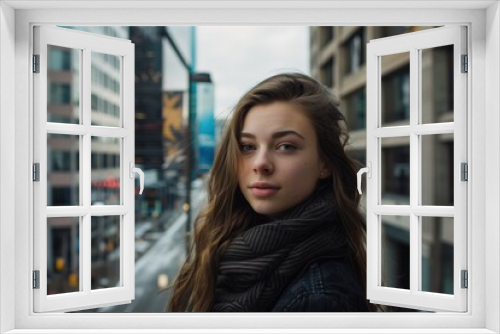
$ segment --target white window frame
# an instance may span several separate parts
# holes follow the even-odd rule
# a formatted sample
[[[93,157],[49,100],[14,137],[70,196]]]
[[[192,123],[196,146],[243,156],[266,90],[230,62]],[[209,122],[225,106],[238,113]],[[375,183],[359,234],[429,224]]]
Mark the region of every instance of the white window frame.
[[[500,176],[498,172],[500,161],[499,109],[500,105],[500,10],[498,1],[397,1],[254,1],[223,2],[217,1],[167,1],[161,2],[151,1],[25,1],[5,0],[0,5],[0,174],[0,333],[76,333],[85,328],[87,333],[174,333],[203,332],[207,328],[213,333],[235,333],[237,328],[252,328],[255,333],[315,332],[320,333],[375,333],[500,333],[500,262],[498,258],[500,251]],[[36,24],[86,25],[221,25],[269,24],[332,25],[468,25],[470,45],[469,54],[468,131],[471,135],[468,144],[469,157],[468,224],[468,266],[469,270],[468,313],[348,314],[130,314],[34,314],[31,281],[33,235],[32,231],[33,211],[25,209],[32,206],[31,158],[33,153],[32,140],[33,127],[31,98],[32,94],[31,63],[32,27]],[[102,10],[106,8],[130,7],[126,9]]]

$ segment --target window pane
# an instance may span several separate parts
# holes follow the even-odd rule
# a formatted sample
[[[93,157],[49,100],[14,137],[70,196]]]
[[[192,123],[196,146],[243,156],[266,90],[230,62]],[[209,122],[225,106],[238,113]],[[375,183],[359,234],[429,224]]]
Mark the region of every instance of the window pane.
[[[399,125],[409,125],[410,111],[410,73],[409,62],[410,52],[381,56],[381,72],[382,76],[381,87],[381,118],[382,126]]]
[[[78,124],[80,120],[80,50],[48,45],[47,76],[47,121],[52,122]]]
[[[335,87],[334,75],[335,77],[335,67],[334,69],[335,63],[335,58],[331,57],[322,65],[321,66],[321,75],[322,83],[331,88]]]
[[[121,76],[120,61],[120,57],[102,53],[92,52],[91,57],[92,66],[91,77],[91,89],[92,95],[91,99],[92,103],[91,120],[91,125],[110,126],[116,127],[120,126],[120,107],[121,103],[120,86]]]
[[[335,27],[329,26],[324,26],[319,28],[320,30],[320,40],[321,46],[325,46],[329,44],[334,38],[334,32]]]
[[[422,72],[421,91],[421,124],[447,122],[454,122],[453,106],[454,90],[454,69],[453,53],[454,51],[453,45],[449,45],[435,48],[421,50],[421,68]]]
[[[96,216],[91,218],[91,289],[99,289],[120,286],[120,224],[121,216]]]
[[[80,281],[79,258],[80,254],[79,249],[79,217],[60,217],[56,218],[47,218],[47,295],[80,291]]]
[[[120,160],[113,158],[113,155],[120,155],[120,138],[97,137],[93,136],[91,143],[91,199],[92,205],[120,205]]]
[[[365,62],[365,30],[361,28],[349,38],[349,39],[344,45],[344,49],[346,53],[346,60],[347,64],[344,67],[345,74],[353,74],[357,72]]]
[[[341,104],[341,108],[345,113],[348,119],[351,131],[356,130],[366,130],[366,91],[365,87],[364,87],[349,94],[342,98]]]
[[[454,173],[453,169],[454,157],[454,134],[440,134],[438,135],[427,135],[421,136],[422,189],[421,200],[422,205],[429,205],[450,206],[454,206]]]
[[[410,152],[409,137],[392,137],[390,138],[382,138],[381,143],[382,147],[381,166],[382,175],[381,186],[382,191],[381,196],[381,205],[409,205],[410,201]]]
[[[381,240],[382,252],[381,250],[382,275],[381,286],[395,288],[406,289],[410,288],[410,216],[381,216]]]
[[[453,218],[447,217],[421,217],[421,225],[422,273],[422,291],[450,294],[454,294],[454,290],[453,286],[454,280],[454,262],[454,222]]]
[[[80,136],[57,134],[47,134],[47,206],[57,206],[80,205],[79,182],[79,146]]]

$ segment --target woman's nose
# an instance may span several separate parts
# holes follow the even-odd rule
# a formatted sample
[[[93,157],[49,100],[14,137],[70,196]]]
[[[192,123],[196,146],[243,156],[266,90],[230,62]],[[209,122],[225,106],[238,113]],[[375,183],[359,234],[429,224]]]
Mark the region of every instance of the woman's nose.
[[[254,169],[253,167],[254,172],[259,173],[269,174],[273,172],[274,170],[274,166],[270,157],[267,151],[264,150],[260,152],[255,156],[254,165]]]

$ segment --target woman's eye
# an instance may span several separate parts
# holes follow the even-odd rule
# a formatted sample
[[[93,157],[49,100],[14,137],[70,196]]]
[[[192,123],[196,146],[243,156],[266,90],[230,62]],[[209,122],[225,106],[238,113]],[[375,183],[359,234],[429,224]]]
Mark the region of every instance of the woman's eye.
[[[249,144],[241,144],[240,146],[240,150],[243,152],[247,152],[253,149],[253,145]]]
[[[288,151],[292,151],[296,150],[296,146],[295,146],[291,144],[282,144],[277,147],[281,150]]]

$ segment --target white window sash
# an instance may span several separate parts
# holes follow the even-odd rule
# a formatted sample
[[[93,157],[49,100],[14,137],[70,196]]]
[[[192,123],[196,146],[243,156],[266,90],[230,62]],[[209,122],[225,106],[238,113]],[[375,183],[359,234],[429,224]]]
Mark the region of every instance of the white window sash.
[[[371,178],[367,178],[367,257],[368,261],[367,296],[372,303],[435,311],[454,311],[465,312],[467,308],[467,289],[461,289],[461,270],[467,270],[467,183],[460,180],[460,163],[467,163],[467,129],[466,125],[467,91],[467,75],[461,72],[460,60],[462,54],[467,54],[466,41],[466,27],[452,26],[432,29],[390,37],[372,40],[367,46],[367,162],[372,165]],[[436,47],[454,44],[454,123],[419,124],[418,118],[421,98],[421,75],[419,50]],[[454,253],[454,295],[421,291],[422,264],[421,235],[419,216],[454,217],[454,237],[453,241]],[[422,180],[419,136],[439,133],[454,133],[454,159],[453,163],[454,179],[454,206],[447,207],[418,205],[418,201]],[[408,126],[381,127],[381,56],[396,54],[410,51],[410,122]],[[410,216],[410,290],[382,286],[381,277],[382,266],[381,215],[397,215]],[[410,145],[410,205],[381,205],[381,137],[409,136]]]
[[[36,26],[34,34],[34,53],[40,55],[39,73],[33,73],[34,87],[34,162],[40,162],[40,181],[34,184],[34,270],[39,270],[40,276],[39,289],[33,289],[35,312],[62,312],[93,308],[111,304],[128,303],[134,298],[135,283],[134,218],[134,179],[129,178],[129,162],[134,162],[134,45],[126,40],[62,28],[46,26]],[[80,50],[80,124],[47,123],[47,75],[48,45],[55,45]],[[47,217],[74,217],[79,219],[79,291],[52,295],[47,295]],[[80,164],[79,168],[80,206],[47,206],[47,134],[53,133],[79,136],[79,146]],[[121,60],[121,74],[120,95],[121,123],[119,127],[103,127],[91,125],[91,52],[97,52],[119,56]],[[116,215],[120,217],[120,287],[91,290],[91,216]],[[118,138],[120,142],[120,205],[98,206],[91,206],[91,139],[92,135]]]

